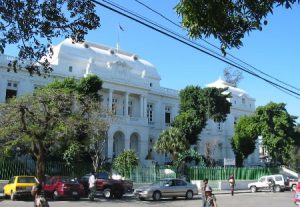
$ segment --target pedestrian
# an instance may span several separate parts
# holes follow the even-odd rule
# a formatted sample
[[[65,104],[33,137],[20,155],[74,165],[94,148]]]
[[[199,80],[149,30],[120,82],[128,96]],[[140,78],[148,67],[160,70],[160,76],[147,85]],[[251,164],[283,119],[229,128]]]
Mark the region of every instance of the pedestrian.
[[[93,201],[96,193],[96,184],[95,186],[96,182],[95,173],[93,172],[91,172],[91,174],[89,178],[89,191],[90,189],[89,198],[92,202]]]
[[[231,175],[229,178],[229,183],[232,197],[234,194],[235,180],[234,175]]]
[[[299,181],[296,187],[296,190],[294,192],[294,198],[293,199],[296,206],[300,206],[300,183]]]
[[[42,192],[42,185],[39,183],[35,185],[32,188],[31,194],[34,196],[34,207],[49,207],[48,201],[47,201]]]
[[[217,207],[217,205],[216,198],[214,194],[212,194],[212,188],[209,186],[207,186],[205,190],[205,197],[206,203],[205,207]]]
[[[206,207],[206,203],[205,190],[208,185],[208,178],[204,178],[206,179],[203,179],[203,184],[202,182],[201,188],[202,202],[202,207]]]
[[[274,193],[275,191],[275,181],[271,178],[270,177],[268,181],[269,189],[270,191]]]

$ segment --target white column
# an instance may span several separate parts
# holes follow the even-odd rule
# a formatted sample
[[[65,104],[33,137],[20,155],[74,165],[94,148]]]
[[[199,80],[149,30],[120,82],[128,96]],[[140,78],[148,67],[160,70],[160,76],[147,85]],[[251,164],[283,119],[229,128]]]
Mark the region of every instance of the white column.
[[[112,98],[113,90],[111,89],[109,89],[109,103],[108,104],[109,108],[108,108],[111,113],[112,110]]]
[[[143,99],[144,99],[143,95],[140,95],[140,117],[143,117],[144,110],[142,109],[144,108],[143,103]]]
[[[147,97],[144,97],[144,116],[146,119],[147,115]]]
[[[3,102],[5,102],[6,92],[7,80],[3,78],[5,77],[1,77],[0,86],[0,103]]]
[[[124,116],[128,116],[128,108],[129,94],[128,92],[125,92],[125,96],[124,111]]]
[[[113,135],[109,136],[108,134],[107,145],[107,157],[111,159],[110,161],[112,161],[113,155]]]

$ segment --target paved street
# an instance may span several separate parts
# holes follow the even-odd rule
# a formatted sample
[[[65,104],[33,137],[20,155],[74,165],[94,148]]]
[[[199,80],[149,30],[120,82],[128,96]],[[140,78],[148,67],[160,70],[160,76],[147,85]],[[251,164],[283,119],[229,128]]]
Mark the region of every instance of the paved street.
[[[217,199],[218,203],[218,207],[279,207],[294,207],[292,200],[292,192],[275,193],[265,192],[258,193],[238,193],[233,197],[228,194],[216,194]],[[150,201],[139,201],[132,197],[126,197],[121,200],[106,200],[101,198],[97,199],[93,202],[88,201],[87,199],[83,199],[79,201],[50,201],[50,207],[80,207],[84,206],[89,207],[99,207],[101,204],[101,207],[125,207],[146,206],[151,207],[155,206],[176,207],[199,207],[201,202],[199,195],[195,199],[191,200],[180,199],[174,200],[163,200],[158,202]],[[30,201],[20,201],[0,200],[0,207],[32,207],[34,202]]]

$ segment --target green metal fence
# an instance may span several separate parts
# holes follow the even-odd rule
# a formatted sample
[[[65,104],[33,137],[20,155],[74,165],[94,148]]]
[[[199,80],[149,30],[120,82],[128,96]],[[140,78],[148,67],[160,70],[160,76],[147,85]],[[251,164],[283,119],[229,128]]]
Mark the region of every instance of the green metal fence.
[[[230,177],[229,176],[233,174],[237,180],[255,180],[264,175],[266,175],[275,174],[279,172],[279,168],[256,167],[244,167],[240,168],[232,167],[227,168],[219,167],[191,167],[189,170],[189,176],[191,180],[204,180],[202,179],[207,178],[210,180],[226,180]]]
[[[36,166],[35,162],[32,160],[25,160],[21,161],[13,160],[1,160],[0,163],[0,180],[6,180],[16,175],[35,175],[36,170],[35,166]],[[64,163],[58,162],[46,162],[45,171],[46,174],[51,176],[54,175],[67,175],[75,177],[83,175],[91,171],[91,165],[87,163],[77,163],[72,166],[68,166]]]

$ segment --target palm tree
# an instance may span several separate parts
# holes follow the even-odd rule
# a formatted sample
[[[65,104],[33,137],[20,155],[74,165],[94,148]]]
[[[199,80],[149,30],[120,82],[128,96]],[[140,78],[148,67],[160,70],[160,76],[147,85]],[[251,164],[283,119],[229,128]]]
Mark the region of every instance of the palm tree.
[[[166,153],[166,152],[171,154],[172,156],[173,161],[177,159],[179,153],[180,153],[188,149],[189,147],[189,145],[187,141],[182,132],[178,128],[174,127],[170,127],[162,132],[159,137],[156,143],[155,144],[154,148],[157,152]]]

